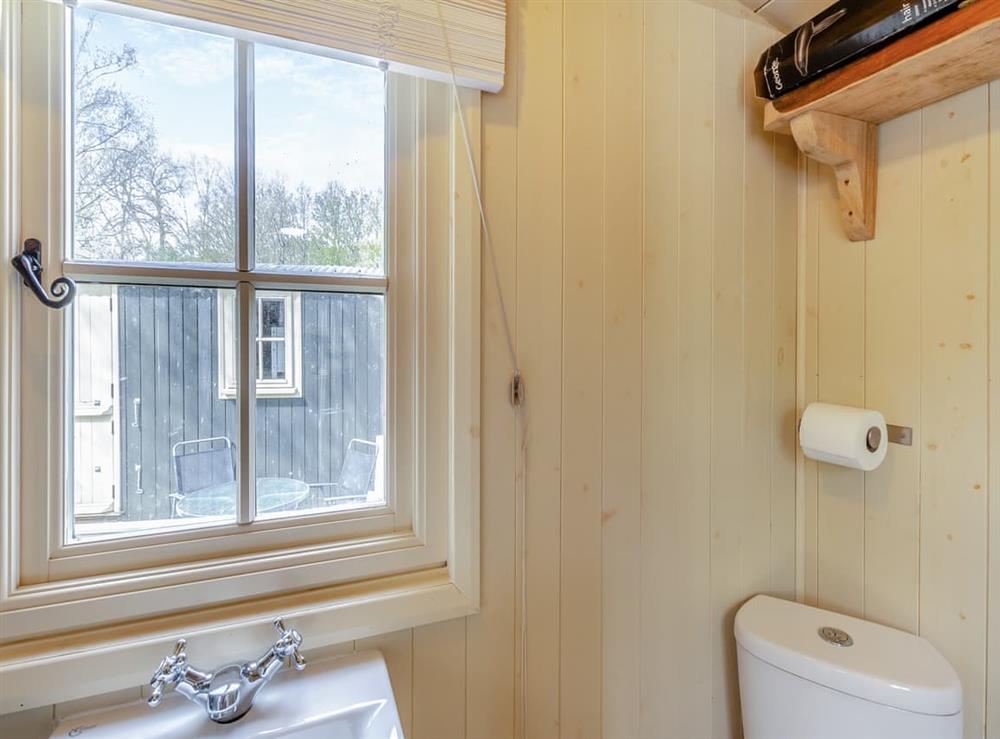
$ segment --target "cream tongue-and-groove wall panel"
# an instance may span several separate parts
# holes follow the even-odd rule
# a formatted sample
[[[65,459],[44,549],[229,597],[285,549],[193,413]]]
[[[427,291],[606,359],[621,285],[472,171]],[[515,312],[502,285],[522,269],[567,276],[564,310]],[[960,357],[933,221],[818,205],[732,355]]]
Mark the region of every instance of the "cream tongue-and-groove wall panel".
[[[641,357],[643,343],[643,262],[644,84],[651,76],[644,66],[644,5],[639,2],[619,3],[617,12],[607,13],[605,68],[605,109],[615,114],[606,116],[605,153],[605,234],[615,235],[604,240],[604,354],[602,508],[602,634],[639,634],[641,629],[641,503],[642,445],[636,442],[637,424],[641,434],[643,373],[641,361],[617,362],[616,357]],[[603,736],[638,737],[641,705],[641,677],[639,668],[642,649],[639,639],[603,639],[602,644]]]
[[[749,63],[778,35],[733,2],[554,2],[512,0],[508,5],[508,70],[502,94],[482,96],[482,176],[499,270],[527,386],[523,431],[508,406],[509,365],[492,276],[484,269],[482,387],[482,611],[468,618],[361,640],[341,649],[381,648],[387,660],[407,739],[500,739],[521,735],[522,719],[529,739],[710,739],[740,736],[732,618],[741,601],[758,591],[793,596],[795,580],[794,482],[797,157],[792,140],[761,131],[761,105],[754,99]],[[0,736],[46,736],[51,710],[0,720]],[[521,701],[520,537],[527,546],[525,702]],[[526,527],[518,529],[517,484],[526,481]]]
[[[641,707],[638,737],[738,737],[739,725],[732,619],[738,605],[751,593],[770,592],[791,597],[794,590],[794,440],[796,256],[796,153],[790,140],[763,135],[747,63],[777,35],[759,24],[693,3],[648,3],[645,16],[644,108],[645,112],[642,437],[642,495],[640,503],[641,628],[639,634]],[[606,651],[629,641],[627,633],[604,634]]]
[[[892,446],[883,467],[868,474],[809,462],[806,467],[806,600],[923,635],[942,651],[959,673],[965,694],[966,739],[1000,735],[1000,659],[995,638],[1000,632],[1000,433],[1000,398],[989,382],[1000,370],[1000,99],[1000,82],[974,89],[881,125],[877,237],[866,243],[851,243],[842,236],[835,186],[829,169],[808,164],[805,256],[806,398],[880,409],[889,422],[914,427],[913,447]]]

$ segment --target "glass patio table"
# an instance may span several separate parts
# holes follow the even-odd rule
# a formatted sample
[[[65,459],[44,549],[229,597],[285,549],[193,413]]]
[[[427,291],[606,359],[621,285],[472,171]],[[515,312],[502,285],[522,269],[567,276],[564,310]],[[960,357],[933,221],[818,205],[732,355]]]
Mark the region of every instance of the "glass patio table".
[[[221,516],[234,516],[236,511],[237,495],[237,484],[234,480],[206,487],[188,494],[177,503],[176,511],[179,516],[186,517]],[[256,493],[258,514],[290,509],[308,496],[309,488],[307,484],[294,478],[274,477],[266,477],[257,479]]]

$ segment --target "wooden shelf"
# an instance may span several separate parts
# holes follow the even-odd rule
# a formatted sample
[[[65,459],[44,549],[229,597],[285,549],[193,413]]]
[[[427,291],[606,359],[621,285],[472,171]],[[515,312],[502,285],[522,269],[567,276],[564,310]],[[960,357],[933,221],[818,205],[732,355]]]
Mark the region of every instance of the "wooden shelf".
[[[874,237],[875,220],[875,175],[877,171],[877,140],[875,125],[1000,77],[1000,0],[979,0],[919,29],[877,51],[765,105],[764,129],[793,135],[804,154],[836,167],[844,221],[849,237],[856,241]]]

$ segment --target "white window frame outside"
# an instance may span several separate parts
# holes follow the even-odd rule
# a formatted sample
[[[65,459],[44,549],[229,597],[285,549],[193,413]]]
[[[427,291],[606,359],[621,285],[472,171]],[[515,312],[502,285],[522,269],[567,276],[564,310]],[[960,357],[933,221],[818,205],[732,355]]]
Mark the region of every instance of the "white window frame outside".
[[[265,295],[257,295],[258,311],[259,316],[259,303],[265,299],[281,298],[284,302],[285,327],[284,346],[286,377],[280,380],[269,380],[258,378],[256,382],[256,397],[277,397],[294,398],[301,397],[302,389],[301,339],[302,335],[301,316],[301,293],[289,291],[270,291]],[[238,359],[234,350],[236,330],[235,316],[236,308],[234,297],[229,291],[220,291],[218,301],[218,375],[219,397],[223,399],[236,399],[238,392]],[[258,323],[257,343],[261,340],[259,334],[260,328]]]
[[[175,638],[183,633],[207,663],[235,658],[264,642],[271,617],[284,613],[318,646],[474,613],[479,603],[479,477],[480,235],[478,214],[450,90],[446,85],[389,74],[387,217],[387,277],[318,274],[290,277],[288,273],[111,264],[64,260],[61,250],[68,237],[65,204],[67,10],[58,4],[12,0],[0,9],[0,66],[2,70],[0,256],[5,266],[29,235],[42,240],[46,284],[62,272],[84,283],[128,279],[131,283],[237,287],[242,305],[249,305],[255,289],[383,292],[386,296],[388,432],[385,505],[374,509],[240,523],[198,530],[69,545],[64,543],[67,474],[64,352],[66,312],[45,309],[8,269],[0,299],[0,620],[0,713],[141,684]],[[462,89],[460,97],[478,158],[479,92]],[[241,509],[246,517],[253,466],[252,452],[240,457]],[[256,393],[250,391],[237,401],[245,418]],[[241,378],[250,378],[251,364],[242,351]],[[249,344],[249,322],[240,322],[243,345]],[[243,441],[255,438],[243,423]]]

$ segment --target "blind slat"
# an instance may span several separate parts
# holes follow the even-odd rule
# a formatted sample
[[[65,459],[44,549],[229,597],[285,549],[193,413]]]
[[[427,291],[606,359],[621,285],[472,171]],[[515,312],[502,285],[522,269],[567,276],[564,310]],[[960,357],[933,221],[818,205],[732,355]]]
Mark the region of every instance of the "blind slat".
[[[451,72],[440,20],[444,19],[455,73],[460,85],[497,93],[503,86],[505,42],[505,0],[111,0],[116,3],[147,11],[184,17],[191,20],[340,52],[374,62],[388,62],[390,69],[440,79],[450,79]]]

